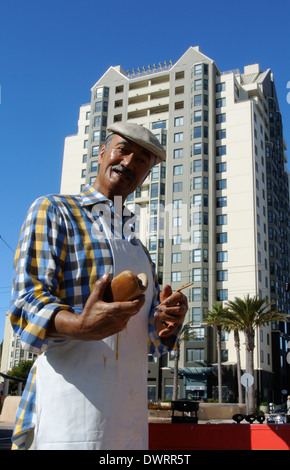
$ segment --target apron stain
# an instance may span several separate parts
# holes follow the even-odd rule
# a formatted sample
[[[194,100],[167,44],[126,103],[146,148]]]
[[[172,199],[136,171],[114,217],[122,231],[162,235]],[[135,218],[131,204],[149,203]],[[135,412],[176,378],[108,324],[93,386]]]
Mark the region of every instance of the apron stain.
[[[106,367],[106,365],[107,357],[105,356],[103,356],[104,363],[104,367]]]
[[[117,333],[117,337],[116,348],[116,359],[117,361],[119,356],[118,355],[119,339],[119,333]]]

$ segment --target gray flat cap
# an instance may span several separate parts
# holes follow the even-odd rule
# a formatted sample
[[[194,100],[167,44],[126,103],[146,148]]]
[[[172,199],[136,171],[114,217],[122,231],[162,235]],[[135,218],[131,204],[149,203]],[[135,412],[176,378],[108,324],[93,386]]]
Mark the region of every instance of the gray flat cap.
[[[108,126],[107,129],[108,133],[115,133],[124,137],[140,145],[148,150],[157,157],[155,165],[166,159],[166,153],[163,147],[153,133],[143,126],[132,123],[115,122],[115,123]]]

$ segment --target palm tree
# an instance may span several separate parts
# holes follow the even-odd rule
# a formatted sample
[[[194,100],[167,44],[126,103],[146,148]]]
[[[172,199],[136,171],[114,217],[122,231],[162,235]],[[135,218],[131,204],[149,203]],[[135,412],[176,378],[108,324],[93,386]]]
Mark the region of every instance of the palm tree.
[[[214,302],[212,310],[208,310],[208,314],[205,320],[209,325],[216,327],[216,333],[217,353],[218,375],[218,397],[219,403],[222,403],[222,382],[221,359],[221,342],[222,338],[223,320],[226,313],[226,309],[224,308],[222,303]]]
[[[176,344],[174,352],[174,370],[173,387],[173,391],[172,400],[177,400],[178,394],[178,367],[180,352],[180,344],[185,341],[188,341],[195,338],[195,331],[192,327],[192,323],[190,321],[186,323],[185,323],[182,328],[178,340],[177,339]]]
[[[228,332],[233,331],[234,335],[234,343],[236,351],[237,365],[237,375],[238,395],[238,403],[243,403],[242,393],[241,374],[241,370],[240,349],[240,337],[238,328],[231,324],[227,319],[227,309],[225,315],[223,319],[223,329]]]
[[[227,301],[227,306],[228,310],[226,315],[227,321],[231,323],[236,329],[243,331],[245,335],[246,351],[246,372],[247,372],[254,376],[254,358],[255,336],[255,329],[268,323],[274,321],[286,321],[287,316],[274,309],[275,302],[271,302],[266,298],[260,299],[257,295],[252,297],[249,294],[242,299],[237,297],[232,301]],[[249,413],[251,414],[255,412],[255,399],[254,384],[249,389],[248,399],[249,401]]]

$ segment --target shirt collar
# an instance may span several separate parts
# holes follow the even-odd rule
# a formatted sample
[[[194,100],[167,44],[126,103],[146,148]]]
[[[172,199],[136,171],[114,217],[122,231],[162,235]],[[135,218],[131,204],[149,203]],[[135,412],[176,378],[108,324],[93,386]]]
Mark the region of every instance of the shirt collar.
[[[96,204],[97,202],[104,201],[109,201],[109,199],[96,190],[90,185],[86,185],[83,191],[80,193],[81,203],[82,206],[87,206]]]
[[[111,207],[113,206],[113,202],[95,189],[90,185],[86,185],[84,189],[80,194],[81,202],[81,206],[86,206],[93,205],[99,202],[109,202]],[[126,208],[124,217],[126,218],[130,218],[134,216],[134,213],[130,211],[128,207],[124,204],[123,208],[125,207]]]

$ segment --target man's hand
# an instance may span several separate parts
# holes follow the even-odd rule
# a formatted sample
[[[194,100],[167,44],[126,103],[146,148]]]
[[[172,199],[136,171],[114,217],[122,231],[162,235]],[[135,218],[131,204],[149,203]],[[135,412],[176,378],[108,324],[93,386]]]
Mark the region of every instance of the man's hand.
[[[176,331],[179,326],[183,321],[186,313],[188,309],[188,304],[186,296],[180,292],[176,292],[172,293],[172,289],[169,285],[165,285],[160,295],[160,299],[162,303],[158,308],[154,315],[156,320],[156,325],[159,336],[161,340],[169,338]]]
[[[55,338],[78,339],[88,341],[101,340],[125,329],[127,324],[131,317],[137,314],[145,302],[145,296],[142,295],[132,301],[107,303],[103,299],[106,287],[110,279],[109,273],[105,275],[97,281],[85,305],[83,312],[79,315],[63,310],[59,312],[52,318],[47,331],[47,337],[51,339]]]

